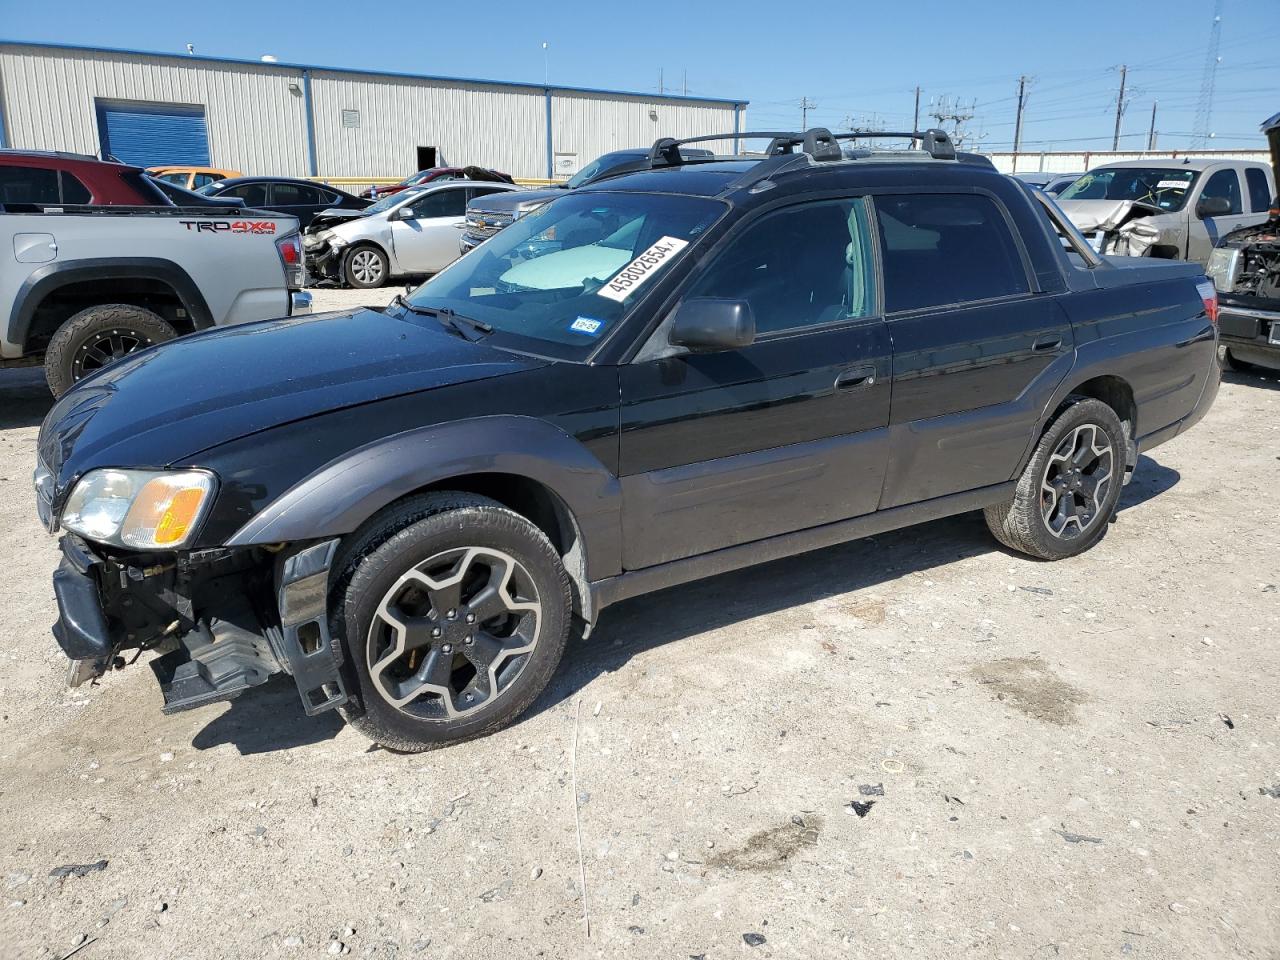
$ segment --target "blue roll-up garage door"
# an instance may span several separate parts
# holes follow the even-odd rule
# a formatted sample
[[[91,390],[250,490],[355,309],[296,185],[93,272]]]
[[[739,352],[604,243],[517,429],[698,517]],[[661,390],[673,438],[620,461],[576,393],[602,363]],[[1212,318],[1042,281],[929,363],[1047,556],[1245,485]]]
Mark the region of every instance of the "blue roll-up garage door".
[[[125,163],[146,167],[164,165],[208,166],[210,161],[207,129],[203,107],[173,104],[108,101],[98,100],[97,105],[98,123],[103,156],[112,156]]]

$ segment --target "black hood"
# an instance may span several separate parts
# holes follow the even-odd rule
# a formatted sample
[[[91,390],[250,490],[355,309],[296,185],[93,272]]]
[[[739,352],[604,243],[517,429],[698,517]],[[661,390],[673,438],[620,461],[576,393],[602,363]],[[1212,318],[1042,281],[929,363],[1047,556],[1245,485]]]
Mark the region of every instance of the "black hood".
[[[53,407],[41,427],[39,455],[54,474],[60,494],[75,476],[99,466],[158,467],[189,459],[204,450],[267,429],[347,407],[465,382],[487,379],[544,365],[542,361],[517,356],[450,334],[433,318],[362,310],[245,324],[193,335],[151,348],[112,366],[69,391]]]

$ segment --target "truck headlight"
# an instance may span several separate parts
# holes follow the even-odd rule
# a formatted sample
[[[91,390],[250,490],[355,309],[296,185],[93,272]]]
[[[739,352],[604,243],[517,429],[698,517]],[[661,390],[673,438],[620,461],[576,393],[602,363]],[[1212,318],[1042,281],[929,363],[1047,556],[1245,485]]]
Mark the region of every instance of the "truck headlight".
[[[1240,269],[1240,248],[1216,248],[1211,253],[1206,266],[1206,273],[1213,281],[1216,289],[1223,293],[1230,293],[1234,288]]]
[[[106,468],[91,471],[78,481],[62,511],[60,522],[64,528],[93,541],[130,549],[149,550],[178,549],[192,540],[212,501],[216,483],[214,474],[201,470],[171,471],[146,471]]]

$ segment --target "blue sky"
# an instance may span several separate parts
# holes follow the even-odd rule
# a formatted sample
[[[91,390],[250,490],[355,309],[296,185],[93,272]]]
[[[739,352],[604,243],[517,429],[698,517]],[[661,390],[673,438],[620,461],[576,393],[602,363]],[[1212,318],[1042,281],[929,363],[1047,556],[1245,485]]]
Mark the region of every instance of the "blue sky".
[[[557,0],[540,16],[537,4],[417,2],[344,3],[222,0],[208,4],[128,4],[98,0],[54,0],[37,5],[18,0],[0,0],[4,38],[183,52],[190,41],[200,54],[253,58],[269,53],[284,61],[537,82],[544,78],[544,40],[552,83],[657,92],[660,70],[667,89],[705,95],[749,99],[752,128],[799,127],[802,97],[816,103],[808,122],[845,130],[851,122],[900,128],[911,123],[914,86],[922,86],[922,125],[940,97],[973,109],[970,144],[997,151],[1011,147],[1018,76],[1030,76],[1023,149],[1109,149],[1121,63],[1129,64],[1123,146],[1145,146],[1153,99],[1158,101],[1159,147],[1170,149],[1191,145],[1214,0],[1112,0],[1104,5],[995,0],[866,4],[850,0],[809,0],[802,4],[689,0],[683,3],[613,4]],[[1223,0],[1221,43],[1212,125],[1219,147],[1263,147],[1257,124],[1280,109],[1280,0]]]

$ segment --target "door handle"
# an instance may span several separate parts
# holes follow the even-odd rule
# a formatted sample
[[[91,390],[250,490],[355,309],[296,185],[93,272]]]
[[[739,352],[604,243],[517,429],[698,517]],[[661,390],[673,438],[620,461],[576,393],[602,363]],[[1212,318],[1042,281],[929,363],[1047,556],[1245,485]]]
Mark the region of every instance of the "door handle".
[[[835,390],[847,390],[871,386],[875,383],[876,375],[876,367],[871,364],[864,364],[849,369],[842,372],[835,381]]]
[[[1033,344],[1032,348],[1034,352],[1049,352],[1055,350],[1060,347],[1063,341],[1061,336],[1051,335],[1039,338]]]

